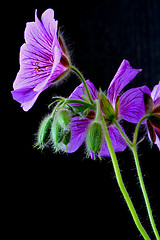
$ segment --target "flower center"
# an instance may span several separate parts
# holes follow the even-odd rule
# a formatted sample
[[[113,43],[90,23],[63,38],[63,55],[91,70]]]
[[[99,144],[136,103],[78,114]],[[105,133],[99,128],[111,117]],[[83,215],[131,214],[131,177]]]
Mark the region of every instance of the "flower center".
[[[38,75],[39,75],[40,72],[45,72],[43,71],[48,70],[52,68],[53,64],[43,65],[45,66],[39,66],[40,62],[38,61],[36,61],[35,64],[34,71],[35,69],[35,74]]]

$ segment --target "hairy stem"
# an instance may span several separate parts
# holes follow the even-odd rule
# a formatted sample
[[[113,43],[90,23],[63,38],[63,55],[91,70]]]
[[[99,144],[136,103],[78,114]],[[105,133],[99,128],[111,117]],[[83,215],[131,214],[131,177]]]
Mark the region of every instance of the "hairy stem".
[[[73,103],[80,104],[89,108],[90,109],[95,110],[95,105],[93,104],[91,104],[85,101],[77,99],[68,99],[64,101],[66,102],[64,103]]]
[[[83,84],[89,99],[92,104],[93,104],[93,100],[90,93],[87,85],[85,80],[83,76],[78,69],[72,66],[70,66],[70,69],[76,73],[80,78]]]
[[[136,167],[139,180],[141,188],[145,202],[149,218],[151,225],[157,240],[160,240],[160,237],[156,227],[152,213],[152,212],[149,200],[144,183],[140,166],[137,151],[137,145],[136,147],[137,142],[138,132],[141,124],[147,117],[148,119],[148,115],[142,117],[138,123],[136,127],[135,134],[134,133],[133,147],[131,148],[134,156],[135,162]]]
[[[105,137],[112,161],[114,169],[115,174],[116,176],[117,182],[122,193],[129,209],[133,218],[134,221],[138,229],[145,240],[149,240],[150,239],[146,232],[141,224],[134,207],[127,191],[124,185],[121,175],[119,167],[115,153],[113,148],[109,134],[104,118],[101,113],[101,121],[103,125],[104,133]]]
[[[133,144],[128,138],[122,130],[120,126],[116,120],[114,118],[113,122],[116,126],[122,136],[130,147],[132,148]]]
[[[121,134],[130,147],[133,153],[134,158],[136,167],[139,180],[140,186],[142,191],[146,206],[151,225],[157,240],[160,240],[160,237],[156,228],[156,226],[153,217],[151,207],[149,201],[149,200],[144,183],[140,166],[137,151],[137,141],[139,129],[141,125],[141,124],[144,120],[148,118],[149,115],[145,115],[147,116],[142,117],[138,123],[135,130],[134,136],[133,143],[129,141],[128,137],[125,134],[122,130],[119,124],[118,124],[115,119],[114,123]]]
[[[160,240],[160,237],[156,228],[156,227],[153,217],[151,208],[148,197],[145,187],[143,179],[141,170],[139,162],[138,157],[136,146],[135,144],[132,149],[135,161],[137,172],[141,188],[144,198],[148,213],[148,214],[150,221],[151,225],[157,240]]]

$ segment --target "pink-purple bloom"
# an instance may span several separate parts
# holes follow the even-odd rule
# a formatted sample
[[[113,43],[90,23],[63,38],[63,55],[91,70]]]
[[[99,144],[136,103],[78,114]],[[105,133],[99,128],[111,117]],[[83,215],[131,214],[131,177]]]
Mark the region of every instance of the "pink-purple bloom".
[[[54,12],[52,9],[48,9],[43,13],[41,17],[41,22],[37,16],[37,11],[35,11],[35,21],[27,23],[24,36],[25,38],[25,43],[21,46],[20,53],[20,69],[13,84],[13,89],[12,94],[14,99],[20,103],[24,111],[28,111],[33,105],[37,99],[40,93],[50,86],[53,83],[65,72],[69,70],[69,57],[61,36],[57,36],[58,22],[54,18]]]
[[[158,146],[158,147],[160,151],[160,80],[158,84],[159,85],[155,85],[151,93],[150,89],[145,96],[147,99],[145,100],[146,110],[146,114],[150,115],[149,116],[147,120],[147,126],[149,139]]]
[[[145,113],[145,109],[143,97],[143,91],[148,91],[146,86],[142,86],[144,87],[133,88],[125,92],[121,95],[118,104],[117,122],[123,119],[132,123],[137,123],[140,119]],[[132,68],[127,60],[123,60],[118,70],[110,84],[108,91],[106,96],[112,105],[114,109],[116,108],[117,100],[122,89],[130,82],[131,82],[138,73],[141,72],[141,69],[136,69]],[[88,127],[94,119],[95,115],[94,111],[90,110],[87,116],[83,118],[80,116],[76,116],[72,118],[71,125],[71,139],[67,147],[67,152],[71,153],[75,151],[82,145],[85,140],[87,132]],[[124,151],[127,146],[125,141],[122,137],[118,130],[112,122],[110,123],[106,122],[111,140],[114,148],[115,152],[119,152]],[[84,89],[83,84],[80,84],[69,97],[71,99],[78,99],[83,100],[84,97],[87,98]],[[90,92],[93,100],[97,99],[99,94],[94,85],[91,81],[87,80],[86,82]],[[99,155],[102,156],[110,156],[106,141],[104,138]],[[93,157],[93,153],[91,151],[91,157]],[[74,103],[74,107],[76,106]]]

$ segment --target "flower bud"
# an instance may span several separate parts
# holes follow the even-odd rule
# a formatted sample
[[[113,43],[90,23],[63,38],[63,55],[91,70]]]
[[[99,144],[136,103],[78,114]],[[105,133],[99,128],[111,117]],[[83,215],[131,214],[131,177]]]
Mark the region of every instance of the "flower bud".
[[[51,136],[53,141],[55,145],[56,150],[58,146],[58,144],[62,141],[64,134],[64,130],[56,120],[55,120],[52,125],[51,130]]]
[[[66,109],[63,109],[59,111],[57,115],[57,120],[60,125],[64,128],[66,128],[69,124],[71,120],[70,112]]]
[[[43,149],[45,145],[49,140],[50,136],[51,125],[53,121],[53,118],[50,116],[49,116],[45,118],[42,122],[38,132],[38,140],[36,146],[39,146],[40,149]]]
[[[65,150],[67,153],[67,146],[70,141],[71,137],[71,133],[70,129],[69,129],[65,130],[65,131],[63,139],[63,143],[65,146]]]
[[[69,128],[67,131],[66,129],[63,140],[63,144],[67,146],[70,141],[71,137],[71,132]]]
[[[89,151],[93,151],[94,153],[99,152],[103,141],[103,133],[101,123],[100,123],[96,121],[94,121],[89,127],[87,131],[86,141],[87,147]]]

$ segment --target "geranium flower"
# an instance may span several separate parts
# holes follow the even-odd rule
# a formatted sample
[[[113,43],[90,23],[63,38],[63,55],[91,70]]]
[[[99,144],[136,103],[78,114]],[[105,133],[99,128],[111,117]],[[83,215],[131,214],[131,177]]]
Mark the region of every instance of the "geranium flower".
[[[154,87],[152,91],[148,92],[149,93],[144,92],[144,97],[146,114],[149,116],[147,120],[148,135],[151,141],[157,145],[160,151],[160,82],[159,80],[159,84],[155,86]]]
[[[119,99],[119,95],[122,90],[128,83],[132,81],[135,76],[142,70],[140,69],[136,69],[132,68],[127,60],[123,60],[108,89],[107,96],[106,96],[113,107],[117,121],[118,121],[122,118],[127,121],[133,123],[137,123],[144,114],[145,110],[142,90],[146,91],[147,87],[145,86],[138,88],[133,88],[123,93]],[[88,127],[93,121],[95,117],[95,112],[92,110],[90,110],[87,116],[83,118],[81,116],[77,116],[73,117],[70,125],[71,129],[71,139],[67,147],[67,152],[71,153],[77,150],[82,144],[85,140],[87,132]],[[112,121],[108,121],[106,115],[106,125],[107,123],[109,133],[115,152],[119,152],[124,151],[127,145],[125,141],[115,126]],[[69,98],[74,99],[81,99],[79,100],[87,99],[84,89],[83,84],[80,84],[74,91]],[[93,83],[88,80],[86,82],[88,86],[90,92],[93,99],[94,100],[98,98],[99,94],[95,87]],[[99,155],[102,156],[110,156],[106,141],[104,138]],[[79,106],[78,104],[73,104],[74,107]],[[93,159],[93,154],[91,151],[91,156]],[[103,113],[105,117],[105,112],[103,112]]]
[[[41,17],[41,22],[37,16],[37,11],[35,11],[35,22],[31,22],[27,23],[24,36],[25,36],[25,43],[21,46],[20,53],[20,69],[13,84],[14,89],[12,92],[13,98],[20,103],[24,111],[28,111],[33,105],[37,99],[40,93],[50,86],[53,83],[65,72],[69,70],[69,57],[64,44],[62,40],[61,36],[57,36],[57,28],[58,22],[54,18],[54,12],[52,9],[48,9],[43,13]]]

